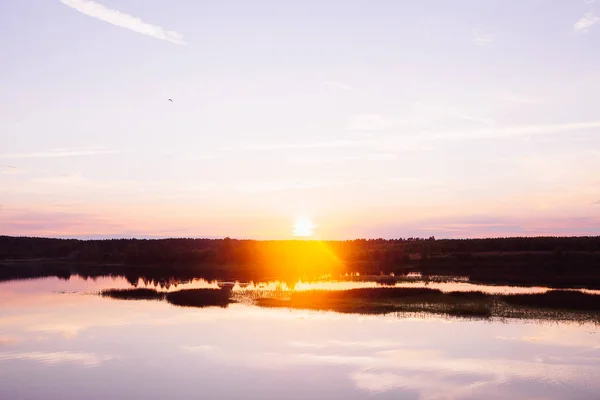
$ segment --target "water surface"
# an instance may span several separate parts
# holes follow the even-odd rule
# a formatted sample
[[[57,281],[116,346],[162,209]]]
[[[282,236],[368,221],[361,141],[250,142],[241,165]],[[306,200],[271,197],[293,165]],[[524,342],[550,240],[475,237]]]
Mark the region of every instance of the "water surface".
[[[73,277],[68,280],[49,278],[0,283],[0,399],[7,399],[186,399],[208,398],[221,399],[505,399],[597,399],[600,392],[600,337],[598,326],[593,324],[541,321],[456,319],[436,316],[362,315],[265,308],[244,304],[233,304],[225,308],[185,308],[158,301],[126,301],[100,297],[97,292],[106,288],[132,287],[122,278],[99,278],[91,281]],[[205,281],[193,281],[177,287],[201,287],[216,285]]]

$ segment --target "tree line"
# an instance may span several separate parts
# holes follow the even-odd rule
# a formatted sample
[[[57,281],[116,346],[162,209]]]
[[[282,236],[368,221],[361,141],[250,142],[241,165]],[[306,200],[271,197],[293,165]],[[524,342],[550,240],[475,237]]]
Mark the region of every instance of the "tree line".
[[[515,252],[552,252],[556,253],[573,252],[600,252],[600,236],[570,237],[520,237],[469,239],[406,238],[394,239],[360,239],[341,241],[318,241],[292,240],[270,241],[227,239],[201,239],[189,238],[167,239],[122,239],[88,240],[24,237],[0,236],[0,259],[49,258],[64,258],[83,261],[136,263],[187,262],[234,263],[257,262],[263,259],[271,259],[317,255],[325,259],[344,261],[392,263],[407,262],[412,258],[425,258],[450,255],[457,256],[472,253]]]
[[[447,275],[467,277],[474,281],[485,283],[540,284],[559,286],[580,285],[600,287],[600,237],[520,237],[477,239],[404,238],[398,239],[361,239],[342,241],[317,241],[295,240],[267,241],[226,239],[127,239],[83,240],[0,236],[0,277],[30,277],[44,274],[68,276],[73,273],[95,276],[106,274],[131,275],[133,281],[143,275],[162,279],[204,277],[208,279],[282,279],[315,278],[326,275],[336,276],[349,274],[374,275],[403,275],[410,272],[419,272],[426,276]],[[18,260],[41,259],[26,268]]]

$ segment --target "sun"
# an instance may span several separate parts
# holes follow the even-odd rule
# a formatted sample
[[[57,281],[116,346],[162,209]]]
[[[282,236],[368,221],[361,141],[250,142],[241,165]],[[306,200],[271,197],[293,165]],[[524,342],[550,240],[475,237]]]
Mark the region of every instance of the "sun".
[[[314,230],[315,226],[310,219],[304,217],[300,217],[295,220],[293,227],[293,235],[299,237],[309,237],[313,235]]]

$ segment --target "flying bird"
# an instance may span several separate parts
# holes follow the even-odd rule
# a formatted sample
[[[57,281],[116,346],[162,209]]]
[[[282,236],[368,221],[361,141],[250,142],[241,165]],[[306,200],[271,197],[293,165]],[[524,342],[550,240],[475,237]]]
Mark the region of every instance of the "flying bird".
[[[173,100],[169,98],[168,100],[171,102],[173,102]]]

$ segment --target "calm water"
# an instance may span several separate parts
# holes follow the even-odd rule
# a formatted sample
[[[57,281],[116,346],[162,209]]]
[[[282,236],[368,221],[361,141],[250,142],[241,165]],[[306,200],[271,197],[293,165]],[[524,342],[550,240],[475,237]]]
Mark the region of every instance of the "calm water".
[[[436,399],[600,399],[600,332],[596,325],[522,321],[475,321],[434,317],[367,316],[261,308],[237,303],[226,308],[182,308],[155,301],[122,301],[99,297],[93,293],[105,288],[130,287],[123,279],[100,278],[95,281],[73,277],[68,281],[52,278],[0,283],[0,399],[166,399]],[[179,287],[205,287],[212,284],[198,280]]]

